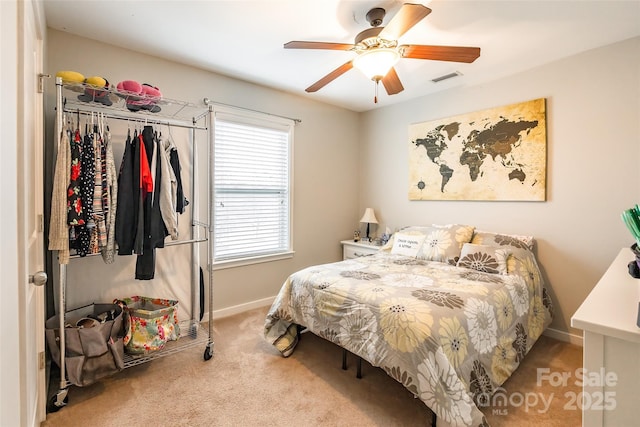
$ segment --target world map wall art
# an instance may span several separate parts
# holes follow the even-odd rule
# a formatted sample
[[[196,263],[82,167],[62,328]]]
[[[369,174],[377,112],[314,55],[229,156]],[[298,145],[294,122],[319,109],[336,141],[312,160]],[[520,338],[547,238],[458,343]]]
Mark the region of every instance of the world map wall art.
[[[534,100],[453,117],[409,125],[409,200],[420,200],[544,201],[546,197],[546,135],[545,98]]]

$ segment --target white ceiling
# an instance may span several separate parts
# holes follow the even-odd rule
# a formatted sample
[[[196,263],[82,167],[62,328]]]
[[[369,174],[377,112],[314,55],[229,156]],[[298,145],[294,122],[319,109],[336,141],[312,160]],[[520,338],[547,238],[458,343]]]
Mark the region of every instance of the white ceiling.
[[[389,97],[380,84],[378,104],[373,104],[374,84],[354,68],[315,93],[307,94],[304,89],[353,57],[355,53],[341,51],[284,49],[283,44],[291,40],[351,43],[357,33],[369,27],[364,15],[374,6],[387,9],[384,26],[405,2],[396,0],[177,0],[169,1],[135,0],[124,1],[94,0],[44,0],[47,23],[49,27],[223,74],[358,111],[366,111],[457,86],[469,86],[497,79],[580,52],[640,35],[640,0],[568,1],[564,0],[512,1],[477,1],[439,0],[420,2],[432,9],[431,13],[400,38],[400,44],[480,46],[482,56],[470,64],[402,58],[395,68],[406,90]],[[459,70],[463,75],[435,84],[431,79]]]

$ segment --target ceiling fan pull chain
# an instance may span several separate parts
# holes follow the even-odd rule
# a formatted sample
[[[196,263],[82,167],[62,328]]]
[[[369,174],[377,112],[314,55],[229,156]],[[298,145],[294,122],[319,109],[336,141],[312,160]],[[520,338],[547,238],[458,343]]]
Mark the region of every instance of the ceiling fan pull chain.
[[[378,92],[379,80],[375,80],[375,86],[374,103],[376,103],[377,105],[378,99]]]

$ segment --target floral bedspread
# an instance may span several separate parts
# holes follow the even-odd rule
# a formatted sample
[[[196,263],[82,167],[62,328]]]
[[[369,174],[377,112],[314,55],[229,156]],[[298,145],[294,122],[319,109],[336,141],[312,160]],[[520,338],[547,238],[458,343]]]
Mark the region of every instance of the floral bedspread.
[[[286,356],[293,352],[297,341],[297,324],[306,327],[312,332],[340,346],[381,368],[424,402],[438,416],[438,425],[467,426],[488,426],[479,407],[487,405],[494,390],[510,376],[551,321],[552,307],[533,253],[527,250],[518,250],[510,258],[509,274],[489,274],[470,269],[382,252],[375,255],[307,268],[291,275],[283,285],[266,318],[264,336]]]

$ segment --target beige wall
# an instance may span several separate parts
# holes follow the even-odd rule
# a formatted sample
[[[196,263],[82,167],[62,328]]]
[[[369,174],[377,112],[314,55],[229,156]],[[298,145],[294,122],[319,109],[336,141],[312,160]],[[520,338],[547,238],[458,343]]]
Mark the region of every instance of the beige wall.
[[[60,70],[75,70],[87,76],[96,75],[105,76],[112,84],[127,79],[151,83],[159,87],[167,98],[199,103],[206,97],[218,102],[300,119],[302,123],[295,127],[294,162],[293,232],[295,256],[291,259],[215,271],[214,311],[274,297],[289,273],[310,265],[335,261],[342,257],[339,241],[351,235],[358,219],[357,170],[354,166],[358,148],[358,114],[353,112],[187,66],[108,45],[49,29],[48,38],[48,59],[45,72],[53,75]],[[67,299],[70,307],[94,301],[108,284],[91,286],[99,288],[92,298],[92,288],[87,283],[87,276],[93,281],[104,279],[108,283],[111,274],[121,282],[133,282],[134,271],[131,264],[123,265],[120,260],[115,266],[105,266],[99,257],[72,261]],[[54,115],[55,95],[53,82],[49,82],[47,93],[48,135],[52,134],[51,125]],[[160,249],[158,262],[163,263],[161,257],[167,249]]]
[[[183,65],[148,56],[49,29],[47,73],[69,68],[87,75],[103,75],[113,82],[128,79],[153,82],[163,90],[164,96],[199,103],[205,96],[215,101],[302,119],[302,124],[296,126],[294,184],[294,259],[215,271],[214,311],[244,306],[273,297],[288,274],[309,265],[337,260],[341,255],[338,241],[350,237],[365,207],[373,207],[381,224],[377,231],[409,224],[466,223],[486,230],[533,235],[537,238],[537,253],[555,303],[556,315],[552,328],[581,336],[581,331],[570,328],[570,318],[620,249],[633,243],[620,218],[621,211],[640,201],[640,143],[640,38],[636,38],[571,57],[508,78],[478,86],[454,89],[404,103],[360,114]],[[410,124],[542,97],[547,98],[547,202],[410,202],[407,198],[407,131]],[[52,118],[52,95],[47,110]]]
[[[401,104],[365,113],[361,116],[360,155],[363,160],[360,175],[360,210],[367,206],[374,207],[383,228],[387,224],[391,229],[408,224],[465,223],[487,230],[509,233],[534,235],[537,239],[537,253],[555,304],[556,316],[551,328],[580,335],[582,331],[570,328],[570,318],[599,279],[621,248],[634,243],[620,217],[622,211],[640,202],[640,37],[586,52],[504,79],[478,86],[458,88]],[[547,202],[484,202],[408,201],[408,124],[416,123],[534,99],[543,97],[547,99]]]

